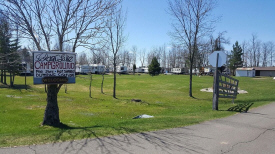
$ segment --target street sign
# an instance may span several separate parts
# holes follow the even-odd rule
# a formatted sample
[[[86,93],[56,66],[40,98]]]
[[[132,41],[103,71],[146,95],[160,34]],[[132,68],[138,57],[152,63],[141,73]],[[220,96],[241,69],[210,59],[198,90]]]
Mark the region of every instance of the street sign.
[[[213,53],[209,55],[208,59],[211,66],[212,65],[214,67],[216,67],[217,54],[219,53],[218,62],[218,67],[220,67],[225,64],[226,64],[227,59],[227,55],[222,51],[214,51]]]

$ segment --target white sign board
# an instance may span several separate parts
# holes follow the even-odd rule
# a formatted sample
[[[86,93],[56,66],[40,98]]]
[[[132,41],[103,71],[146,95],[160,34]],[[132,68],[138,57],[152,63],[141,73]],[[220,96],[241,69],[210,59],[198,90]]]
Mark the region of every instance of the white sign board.
[[[75,71],[76,57],[76,53],[60,52],[39,51],[35,51],[34,53],[33,51],[33,64],[34,80],[34,84],[50,84],[69,83],[75,83]]]
[[[222,51],[214,51],[213,53],[209,55],[208,59],[211,66],[212,65],[214,67],[216,67],[217,55],[219,52],[218,63],[218,67],[220,67],[225,64],[226,64],[227,59],[227,55]]]

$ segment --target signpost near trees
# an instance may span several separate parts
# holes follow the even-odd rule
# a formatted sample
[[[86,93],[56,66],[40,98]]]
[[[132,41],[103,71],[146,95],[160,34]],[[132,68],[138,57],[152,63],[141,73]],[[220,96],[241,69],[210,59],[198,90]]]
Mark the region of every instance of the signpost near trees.
[[[57,95],[62,85],[70,83],[75,83],[75,71],[76,57],[76,53],[62,52],[37,51],[33,52],[33,68],[34,74],[33,78],[34,84],[43,84],[47,85],[47,105],[45,111],[43,120],[42,125],[59,126],[60,124],[59,114],[59,110],[57,100]]]
[[[213,86],[213,102],[212,109],[214,110],[218,110],[218,101],[219,97],[222,98],[231,98],[234,100],[236,97],[237,96],[238,84],[239,81],[231,77],[221,73],[218,69],[227,62],[227,55],[222,51],[214,51],[213,53],[209,55],[209,62],[212,66],[216,68],[215,70]]]
[[[71,83],[75,83],[75,71],[76,57],[76,53],[58,52],[38,51],[37,52],[33,52],[33,62],[34,80],[34,84],[60,84]]]

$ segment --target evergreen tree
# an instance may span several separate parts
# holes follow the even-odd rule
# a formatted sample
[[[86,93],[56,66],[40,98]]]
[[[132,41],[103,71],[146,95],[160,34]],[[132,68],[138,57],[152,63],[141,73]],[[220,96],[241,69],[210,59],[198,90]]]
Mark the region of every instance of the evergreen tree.
[[[234,76],[235,74],[235,72],[236,68],[241,67],[242,67],[243,62],[242,59],[242,55],[243,55],[241,46],[237,43],[239,42],[237,40],[233,46],[233,50],[231,50],[230,60],[229,61],[230,65],[229,66],[231,70],[233,73]]]
[[[161,68],[159,62],[158,62],[156,57],[153,57],[153,58],[150,65],[149,64],[148,70],[150,75],[152,76],[159,75],[159,74],[161,70]]]
[[[20,57],[17,51],[18,47],[19,48],[17,39],[13,40],[11,40],[12,36],[11,31],[11,26],[9,22],[4,17],[0,17],[0,60],[1,78],[1,82],[5,84],[7,84],[6,81],[6,73],[9,72],[10,76],[10,86],[13,87],[14,79],[15,74],[18,72]]]

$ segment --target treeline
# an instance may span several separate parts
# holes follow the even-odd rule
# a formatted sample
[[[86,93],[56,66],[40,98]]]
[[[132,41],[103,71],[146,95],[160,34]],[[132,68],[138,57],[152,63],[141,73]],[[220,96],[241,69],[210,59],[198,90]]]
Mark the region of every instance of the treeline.
[[[140,63],[141,66],[148,66],[151,62],[153,57],[156,57],[161,67],[169,70],[172,68],[177,68],[190,67],[190,63],[188,60],[188,50],[182,46],[173,44],[172,46],[162,45],[164,46],[154,47],[148,51],[145,49],[139,49],[135,46],[128,50],[126,49],[118,53],[118,63],[125,66],[133,66],[133,64]],[[238,42],[238,45],[242,51],[239,67],[263,67],[274,66],[275,62],[274,58],[275,46],[274,42],[270,41],[264,42],[258,39],[257,35],[253,34],[249,41]],[[217,37],[210,36],[208,40],[201,42],[195,56],[193,67],[198,68],[204,67],[209,65],[208,56],[214,51],[223,51],[225,50],[224,46],[231,44],[228,38],[225,37],[226,32],[221,32],[223,33],[219,33]],[[111,60],[110,55],[103,51],[93,51],[88,56],[85,52],[78,54],[77,62],[82,65],[89,64],[98,64],[100,63],[109,67],[112,63],[108,60]],[[230,58],[234,49],[235,41],[232,46],[231,50],[225,52]],[[230,66],[230,59],[228,64]]]

